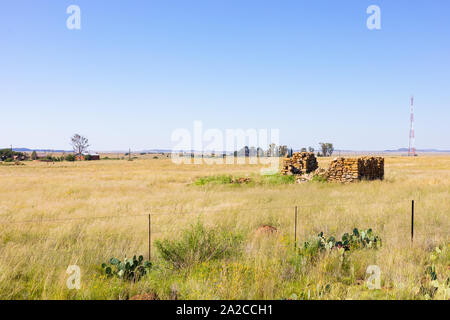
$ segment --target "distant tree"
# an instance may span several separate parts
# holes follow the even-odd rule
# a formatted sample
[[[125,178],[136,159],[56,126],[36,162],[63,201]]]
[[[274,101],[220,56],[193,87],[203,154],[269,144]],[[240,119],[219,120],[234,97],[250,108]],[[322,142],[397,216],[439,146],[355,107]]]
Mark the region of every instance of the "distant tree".
[[[31,159],[33,160],[37,160],[38,156],[37,158],[37,154],[36,151],[33,151],[31,155]]]
[[[304,147],[303,149],[302,147],[300,151],[303,152],[307,152],[307,149]]]
[[[331,156],[333,154],[334,150],[333,144],[332,143],[328,143],[328,156]]]
[[[237,152],[237,156],[242,157],[242,156],[246,157],[250,156],[249,155],[250,150],[248,146],[245,146],[238,151]]]
[[[8,159],[12,159],[13,153],[14,152],[10,149],[1,149],[0,152],[0,160],[4,161]]]
[[[1,149],[0,152],[0,160],[3,161],[10,161],[14,160],[15,156],[20,159],[25,159],[25,154],[21,152],[12,151],[11,149]]]
[[[312,153],[315,151],[313,147],[308,147],[308,151]]]
[[[87,151],[87,150],[89,146],[88,139],[85,137],[78,134],[75,134],[71,139],[71,143],[75,154],[81,157],[82,153]]]
[[[334,148],[332,143],[319,143],[321,147],[321,149],[323,156],[331,156],[334,151]]]
[[[277,153],[277,147],[275,143],[271,143],[269,146],[269,149],[267,151],[267,156],[270,157],[278,156]]]
[[[285,145],[281,146],[279,146],[278,151],[278,156],[286,156],[288,153],[288,147]]]
[[[264,157],[264,150],[260,147],[258,147],[257,150],[257,156],[260,157]]]

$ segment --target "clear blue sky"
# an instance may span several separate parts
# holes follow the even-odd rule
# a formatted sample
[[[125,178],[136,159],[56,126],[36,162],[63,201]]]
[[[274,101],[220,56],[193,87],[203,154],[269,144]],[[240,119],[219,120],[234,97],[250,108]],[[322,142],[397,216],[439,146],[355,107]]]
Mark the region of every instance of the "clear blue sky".
[[[450,149],[450,1],[380,0],[313,1],[195,0],[190,1],[34,0],[5,0],[0,2],[0,147],[12,145],[17,147],[70,149],[69,138],[74,133],[86,134],[94,150],[171,148],[171,132],[177,128],[192,129],[193,120],[202,120],[206,128],[279,128],[281,143],[294,147],[315,146],[322,141],[330,141],[339,149],[378,150],[408,146],[409,96],[414,93],[416,105],[416,147]],[[71,3],[81,7],[81,30],[68,30],[66,9]],[[368,30],[366,9],[371,3],[381,7],[381,30]]]

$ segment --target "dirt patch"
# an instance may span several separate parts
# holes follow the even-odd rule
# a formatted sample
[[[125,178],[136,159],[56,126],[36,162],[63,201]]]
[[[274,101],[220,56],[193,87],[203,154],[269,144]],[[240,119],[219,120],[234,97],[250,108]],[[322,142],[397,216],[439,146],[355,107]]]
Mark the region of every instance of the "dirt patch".
[[[257,235],[258,234],[273,234],[277,232],[277,228],[274,227],[269,225],[264,225],[260,227],[256,230]]]

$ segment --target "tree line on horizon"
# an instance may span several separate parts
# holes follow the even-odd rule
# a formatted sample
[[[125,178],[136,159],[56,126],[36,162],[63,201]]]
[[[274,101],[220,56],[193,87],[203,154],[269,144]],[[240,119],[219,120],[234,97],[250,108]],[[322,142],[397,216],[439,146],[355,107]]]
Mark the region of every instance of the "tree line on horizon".
[[[260,147],[251,147],[245,146],[238,151],[234,151],[234,156],[257,157],[275,157],[286,156],[291,157],[293,153],[293,149],[285,145],[278,146],[273,143],[269,145],[268,150],[264,150]],[[332,143],[323,143],[319,143],[321,150],[316,153],[317,157],[323,157],[330,156],[334,153],[334,148]],[[300,149],[300,152],[309,152],[314,153],[315,151],[314,147],[309,146],[308,148],[304,147]]]
[[[266,151],[262,147],[245,146],[239,150],[232,153],[236,157],[240,156],[249,157],[277,157],[284,156],[291,157],[293,153],[293,149],[288,147],[287,145],[281,145],[277,146],[275,143],[271,143]],[[47,155],[44,159],[51,161],[74,161],[81,158],[82,154],[88,151],[89,145],[89,139],[79,134],[74,134],[71,138],[71,143],[73,150],[73,154],[68,154],[61,157],[54,157],[51,155]],[[0,149],[0,161],[5,161],[7,162],[17,160],[26,160],[28,156],[25,153],[13,151],[12,149]],[[326,143],[320,142],[321,151],[316,152],[318,157],[327,156],[331,156],[334,151],[333,143]],[[315,149],[310,146],[307,148],[305,147],[301,148],[300,152],[309,152],[314,153]],[[35,150],[31,154],[31,160],[36,160],[39,158]],[[90,156],[86,155],[83,159],[90,160]]]
[[[81,155],[88,150],[89,142],[87,138],[83,136],[78,134],[74,134],[71,138],[71,143],[73,150],[73,154],[69,154],[58,157],[55,157],[50,154],[43,157],[38,157],[37,151],[33,150],[30,156],[23,152],[15,151],[11,148],[0,149],[0,161],[8,162],[30,160],[45,160],[54,162],[65,161],[74,161],[78,159],[81,159]],[[83,160],[90,160],[90,155],[86,155]]]

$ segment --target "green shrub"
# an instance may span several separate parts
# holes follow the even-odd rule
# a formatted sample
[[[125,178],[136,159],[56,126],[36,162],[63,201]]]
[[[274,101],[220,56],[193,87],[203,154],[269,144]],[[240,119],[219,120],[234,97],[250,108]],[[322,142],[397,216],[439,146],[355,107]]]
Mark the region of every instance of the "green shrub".
[[[155,242],[156,247],[161,257],[175,269],[179,269],[189,267],[202,262],[224,258],[238,252],[242,241],[242,237],[236,235],[218,228],[206,229],[199,221],[198,223],[183,231],[180,239],[167,239]]]
[[[287,184],[291,184],[295,183],[295,176],[293,175],[282,175],[278,173],[275,174],[267,175],[262,176],[262,182],[266,184],[275,185]]]
[[[74,154],[67,154],[65,158],[66,161],[68,161],[72,162],[76,160],[76,158]]]
[[[274,173],[276,174],[264,175],[259,178],[247,178],[249,177],[241,178],[234,178],[230,175],[222,175],[202,177],[197,179],[194,183],[195,185],[202,186],[208,184],[233,184],[235,182],[234,184],[249,184],[249,182],[255,182],[251,185],[258,184],[278,185],[287,184],[291,184],[295,183],[295,176],[291,175],[291,176],[280,175],[279,173]]]
[[[20,159],[24,159],[25,158],[25,154],[21,152],[12,151],[11,149],[0,149],[0,161],[11,162],[14,160],[14,156],[16,156],[20,158]]]
[[[327,182],[327,178],[323,176],[316,175],[314,176],[313,177],[311,181],[315,182],[319,182],[324,183],[322,182]]]
[[[102,268],[108,277],[112,277],[114,276],[121,279],[132,281],[138,281],[143,276],[150,270],[152,265],[149,261],[145,261],[142,255],[137,258],[135,256],[131,259],[125,258],[123,262],[116,258],[111,258],[110,261],[111,266],[105,263],[102,264]]]
[[[203,186],[201,185],[212,184],[231,184],[233,179],[232,176],[228,175],[220,175],[216,176],[210,176],[198,178],[194,183],[196,185]]]
[[[53,157],[52,155],[48,155],[42,159],[54,162],[59,162],[64,160],[64,158],[62,157]]]

